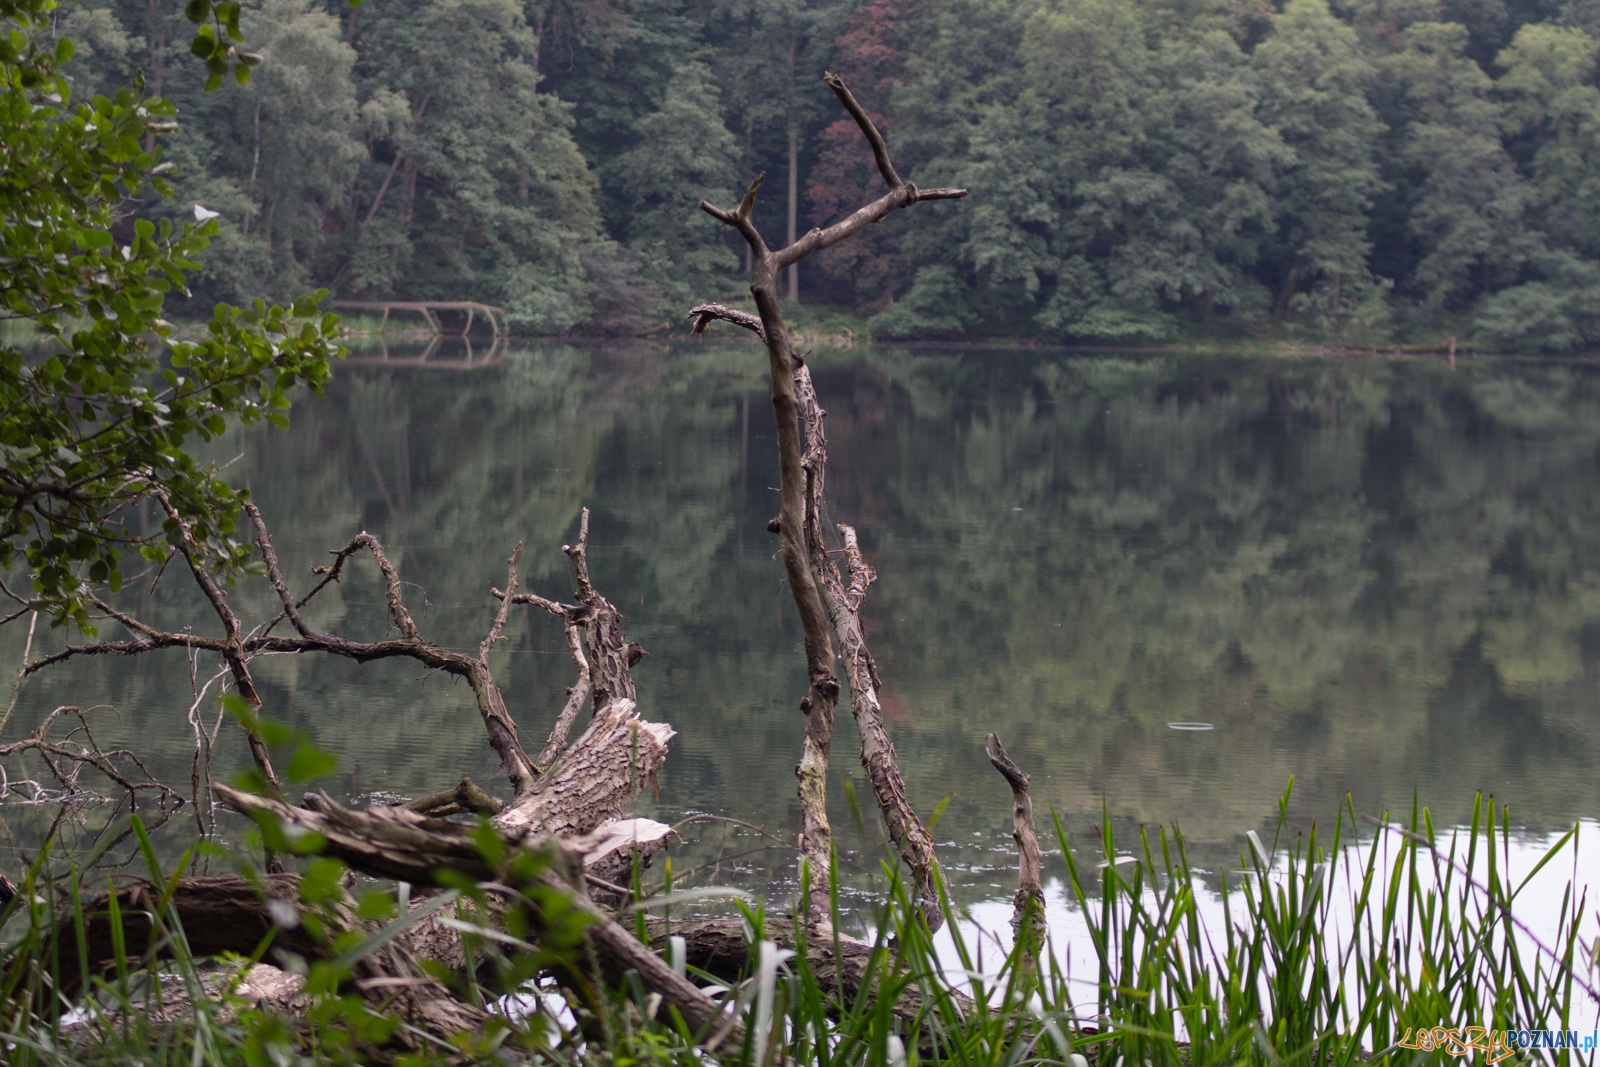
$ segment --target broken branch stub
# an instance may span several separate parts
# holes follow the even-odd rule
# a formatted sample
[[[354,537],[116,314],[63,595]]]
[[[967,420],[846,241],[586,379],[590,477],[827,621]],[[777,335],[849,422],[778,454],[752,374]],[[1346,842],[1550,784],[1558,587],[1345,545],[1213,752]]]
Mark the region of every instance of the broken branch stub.
[[[809,690],[799,704],[807,717],[801,759],[796,769],[801,807],[800,848],[811,875],[808,921],[821,926],[829,914],[828,878],[832,857],[832,838],[826,810],[827,773],[840,684],[832,669],[836,634],[850,657],[853,687],[872,696],[852,702],[865,739],[862,753],[882,812],[901,854],[916,874],[925,915],[933,928],[943,920],[936,898],[932,842],[906,802],[892,748],[876,714],[875,673],[856,619],[847,594],[827,589],[830,571],[836,587],[840,580],[822,545],[819,514],[825,464],[822,413],[802,360],[794,353],[778,300],[778,278],[782,270],[917,201],[964,197],[963,189],[919,189],[899,177],[880,132],[840,78],[830,73],[824,79],[867,139],[889,191],[826,229],[814,229],[785,248],[770,250],[752,220],[753,204],[763,178],[760,174],[749,184],[738,208],[730,212],[701,201],[702,210],[739,231],[750,247],[754,270],[751,288],[758,314],[754,316],[716,304],[702,304],[691,310],[696,334],[718,319],[753,331],[767,347],[780,467],[780,511],[770,528],[779,535],[786,576],[802,624]],[[858,678],[872,683],[857,687]]]
[[[986,737],[986,753],[990,761],[1006,780],[1011,790],[1013,802],[1013,835],[1018,851],[1019,888],[1014,896],[1012,926],[1016,943],[1025,945],[1024,960],[1036,973],[1038,956],[1045,935],[1044,902],[1041,880],[1041,852],[1037,841],[1032,800],[1029,790],[1030,778],[1006,753],[997,734],[992,732]]]

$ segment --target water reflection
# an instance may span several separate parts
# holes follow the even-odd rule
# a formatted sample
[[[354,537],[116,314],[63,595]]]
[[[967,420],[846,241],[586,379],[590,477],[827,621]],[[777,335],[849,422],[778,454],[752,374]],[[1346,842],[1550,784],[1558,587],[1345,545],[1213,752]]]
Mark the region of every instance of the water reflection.
[[[1220,868],[1238,855],[1244,829],[1269,823],[1286,780],[1296,776],[1294,819],[1330,818],[1347,790],[1362,811],[1408,808],[1416,791],[1446,823],[1465,814],[1477,789],[1511,802],[1513,821],[1538,832],[1600,814],[1596,680],[1600,667],[1600,379],[1590,367],[1516,363],[1258,360],[858,348],[812,360],[830,420],[832,517],[854,523],[880,576],[863,613],[887,687],[883,699],[913,802],[922,813],[951,798],[935,834],[967,900],[1009,883],[1009,794],[982,754],[989,729],[1033,777],[1037,808],[1058,813],[1075,840],[1099,822],[1104,803],[1117,825],[1179,821],[1201,866]],[[630,617],[630,634],[652,654],[635,672],[644,709],[679,730],[653,809],[668,821],[700,810],[790,832],[804,684],[799,632],[766,521],[776,508],[773,426],[761,350],[742,341],[683,345],[536,346],[477,360],[470,372],[435,367],[462,354],[431,353],[423,366],[344,366],[325,400],[298,405],[292,431],[239,430],[213,451],[264,508],[287,572],[301,579],[360,528],[390,545],[424,633],[453,648],[476,648],[512,544],[525,540],[524,583],[548,594],[570,589],[562,554],[583,504],[595,510],[590,555],[597,585]],[[334,794],[414,795],[496,773],[468,690],[414,666],[280,657],[259,665],[265,703],[343,758]],[[25,686],[7,740],[59,703],[115,705],[104,739],[137,745],[167,780],[189,781],[191,672],[177,654],[142,662],[78,661]],[[514,618],[494,664],[525,737],[541,740],[571,678],[558,626],[527,612]],[[835,750],[837,828],[868,874],[881,839],[875,814],[854,825],[843,790],[870,798],[855,760],[854,728],[844,716]],[[365,566],[326,596],[315,624],[370,639],[383,633],[382,586]],[[169,626],[213,627],[196,596],[172,575],[130,583],[129,605]],[[681,866],[760,847],[763,840],[728,824],[697,824]],[[774,849],[730,860],[715,876],[765,881],[790,869],[791,855]],[[263,589],[234,594],[248,617],[273,613]],[[0,630],[0,656],[17,661],[24,634]],[[243,763],[243,749],[226,730],[219,764]]]

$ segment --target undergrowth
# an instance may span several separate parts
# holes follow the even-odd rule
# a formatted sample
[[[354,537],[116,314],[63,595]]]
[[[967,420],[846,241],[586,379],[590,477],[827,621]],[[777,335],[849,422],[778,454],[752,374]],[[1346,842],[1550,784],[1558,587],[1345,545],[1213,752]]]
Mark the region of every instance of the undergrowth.
[[[1177,828],[1142,833],[1132,862],[1121,859],[1108,822],[1100,840],[1074,854],[1059,823],[1054,827],[1068,867],[1066,891],[1087,922],[1098,974],[1069,976],[1054,950],[1034,962],[1015,949],[993,969],[981,971],[971,925],[946,898],[944,915],[955,931],[956,958],[941,958],[904,884],[894,877],[871,917],[872,971],[853,1000],[829,993],[802,945],[790,952],[768,937],[764,906],[739,904],[751,948],[743,982],[728,983],[688,970],[744,1016],[746,1044],[713,1055],[633,977],[580,1007],[530,976],[553,960],[546,945],[535,960],[515,938],[460,921],[471,954],[492,961],[506,986],[464,990],[493,1012],[483,1031],[396,1054],[390,1041],[405,1021],[386,1017],[340,981],[354,961],[413,921],[389,888],[368,892],[358,910],[390,924],[311,968],[310,1008],[291,1019],[236,995],[248,958],[206,962],[190,954],[169,888],[153,911],[160,939],[143,957],[120,951],[84,995],[63,999],[52,978],[76,942],[55,931],[83,927],[89,878],[70,871],[53,877],[47,849],[3,914],[5,1059],[18,1066],[114,1064],[275,1067],[361,1062],[548,1063],[557,1067],[793,1063],[802,1067],[1100,1065],[1345,1065],[1357,1063],[1526,1062],[1593,1063],[1594,1049],[1526,1049],[1521,1031],[1594,1026],[1593,958],[1579,942],[1588,915],[1583,887],[1568,884],[1553,937],[1535,939],[1516,907],[1531,878],[1576,843],[1576,829],[1559,839],[1530,874],[1514,879],[1509,869],[1510,814],[1480,797],[1468,826],[1440,834],[1426,808],[1415,805],[1403,828],[1386,823],[1360,841],[1348,799],[1329,833],[1290,833],[1286,793],[1271,844],[1250,833],[1240,869],[1218,875],[1194,871]],[[327,893],[339,878],[338,864],[322,858],[300,892]],[[155,885],[173,887],[136,819],[132,824]],[[1200,904],[1206,894],[1219,895],[1227,918],[1219,929],[1203,925]],[[684,899],[668,885],[645,908]],[[465,884],[452,899],[464,907],[476,890]],[[160,1009],[167,1000],[187,1005],[174,1019]],[[566,964],[582,967],[581,938],[572,954]],[[270,937],[252,958],[272,959]],[[681,946],[668,959],[683,969]]]

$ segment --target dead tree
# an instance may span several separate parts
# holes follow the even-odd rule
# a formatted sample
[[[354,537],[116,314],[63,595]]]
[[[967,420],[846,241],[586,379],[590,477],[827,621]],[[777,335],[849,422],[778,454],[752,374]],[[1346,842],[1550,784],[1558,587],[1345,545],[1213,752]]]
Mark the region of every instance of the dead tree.
[[[477,878],[493,878],[469,837],[471,829],[438,816],[461,811],[483,813],[511,850],[534,846],[572,857],[572,872],[562,887],[595,922],[590,934],[598,959],[612,971],[639,970],[649,987],[697,1027],[718,1016],[718,1005],[651,956],[650,952],[587,899],[586,884],[614,890],[635,865],[666,845],[671,829],[651,820],[621,818],[627,805],[660,771],[673,730],[640,718],[630,671],[644,651],[625,637],[619,612],[592,587],[587,565],[588,512],[581,513],[578,543],[562,547],[571,561],[577,602],[569,604],[515,591],[522,544],[510,554],[505,589],[489,589],[496,612],[476,655],[444,649],[421,635],[404,602],[400,577],[376,538],[362,532],[339,550],[310,592],[295,597],[282,573],[265,521],[254,506],[246,504],[270,583],[283,605],[280,613],[247,631],[180,524],[180,550],[223,625],[222,637],[163,631],[98,600],[101,616],[126,628],[128,638],[78,644],[24,665],[23,677],[78,656],[139,655],[166,648],[215,653],[255,714],[260,708],[249,666],[260,655],[323,653],[365,662],[402,656],[467,681],[512,791],[509,801],[490,796],[467,778],[450,790],[401,805],[350,813],[322,796],[307,795],[305,808],[288,803],[264,742],[249,720],[245,724],[267,796],[255,796],[197,782],[197,809],[214,794],[245,814],[270,814],[283,825],[327,832],[332,852],[368,874],[430,884],[441,867]],[[534,603],[562,619],[578,676],[538,757],[527,756],[489,665],[489,652],[501,634],[513,603]],[[251,951],[271,925],[269,901],[242,879],[181,880],[173,902],[186,926],[206,931],[202,954]],[[307,619],[303,609],[362,553],[371,553],[384,579],[394,637],[366,643],[319,631]],[[470,1015],[444,1005],[445,988],[423,979],[401,942],[369,964],[356,986],[390,1002],[397,987],[409,990],[407,1011],[423,1029],[443,1038],[471,1023]],[[134,794],[149,787],[125,776],[96,749],[45,742],[43,732],[18,746],[57,761],[69,756],[112,777]],[[83,955],[95,966],[107,959],[91,920]],[[102,922],[112,909],[109,895],[89,903],[89,914]],[[578,738],[569,741],[586,697],[594,710]],[[116,891],[131,906],[143,891],[135,881]],[[69,921],[58,934],[63,940],[79,938]],[[145,932],[159,943],[159,924],[151,920]],[[730,1021],[719,1040],[739,1032]],[[286,622],[293,633],[274,633]]]
[[[783,249],[771,250],[753,222],[753,209],[764,175],[756,175],[736,208],[729,212],[702,201],[700,209],[739,231],[749,245],[755,270],[751,288],[758,314],[754,316],[717,304],[702,304],[689,311],[697,334],[717,318],[753,331],[764,343],[768,352],[780,467],[780,512],[768,527],[779,536],[788,581],[802,625],[809,686],[799,704],[807,719],[798,771],[802,819],[800,842],[812,885],[807,914],[813,925],[826,922],[829,912],[828,878],[832,859],[832,837],[826,809],[826,783],[840,684],[834,673],[835,641],[846,659],[852,691],[852,709],[863,738],[861,758],[892,840],[912,871],[930,928],[941,924],[932,840],[908,802],[878,701],[879,678],[859,621],[858,609],[874,574],[855,547],[854,531],[841,526],[850,581],[848,588],[825,547],[820,517],[827,459],[823,415],[802,356],[794,351],[779,305],[778,279],[784,269],[919,201],[961,198],[967,190],[948,188],[921,189],[898,176],[881,134],[840,78],[830,73],[824,79],[865,136],[888,188],[886,194],[825,229],[814,229]]]

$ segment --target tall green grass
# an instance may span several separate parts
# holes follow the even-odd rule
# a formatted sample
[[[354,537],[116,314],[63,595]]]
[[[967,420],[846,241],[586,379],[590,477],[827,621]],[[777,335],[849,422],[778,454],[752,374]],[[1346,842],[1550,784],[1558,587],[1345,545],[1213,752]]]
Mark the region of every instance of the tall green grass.
[[[1586,905],[1582,888],[1568,883],[1553,937],[1541,944],[1519,925],[1515,904],[1533,877],[1576,842],[1576,829],[1561,837],[1527,875],[1514,880],[1508,866],[1512,834],[1508,812],[1478,797],[1469,825],[1440,839],[1427,809],[1414,805],[1407,828],[1382,827],[1368,846],[1354,849],[1357,821],[1348,799],[1329,836],[1287,834],[1287,792],[1280,804],[1279,832],[1269,849],[1253,833],[1242,871],[1223,878],[1224,930],[1201,925],[1193,872],[1179,831],[1142,834],[1137,866],[1106,865],[1091,879],[1064,845],[1073,897],[1088,918],[1099,969],[1095,1013],[1109,1025],[1092,1041],[1131,1063],[1180,1064],[1264,1063],[1349,1064],[1368,1058],[1410,1062],[1429,1053],[1400,1047],[1435,1027],[1569,1030],[1596,1015],[1590,959],[1578,942]],[[1072,1004],[1073,989],[1053,974],[1051,999]],[[1116,854],[1109,831],[1101,844],[1107,858]],[[1567,1051],[1556,1062],[1580,1062]]]
[[[1404,826],[1362,831],[1348,800],[1328,832],[1291,833],[1285,794],[1270,844],[1252,834],[1238,870],[1216,874],[1193,870],[1178,829],[1141,833],[1134,863],[1122,863],[1111,830],[1075,853],[1057,822],[1070,897],[1086,921],[1097,973],[1070,978],[1056,951],[1030,966],[1017,950],[985,967],[960,909],[945,900],[956,950],[941,957],[910,893],[888,865],[889,886],[865,923],[874,946],[867,980],[855,996],[839,994],[803,951],[771,933],[764,905],[739,905],[751,947],[744,978],[734,983],[692,974],[736,1005],[749,1034],[744,1047],[711,1055],[633,979],[575,1016],[548,996],[496,1001],[516,987],[470,991],[503,1012],[484,1033],[402,1057],[407,1061],[703,1066],[710,1062],[813,1067],[911,1067],[924,1062],[980,1067],[1095,1063],[1103,1067],[1488,1062],[1485,1052],[1460,1049],[1467,1028],[1573,1030],[1594,1017],[1593,962],[1578,937],[1588,915],[1583,887],[1568,884],[1552,936],[1538,944],[1518,911],[1530,879],[1576,844],[1576,830],[1559,839],[1532,872],[1514,879],[1508,865],[1513,833],[1507,811],[1480,797],[1469,825],[1441,835],[1426,808],[1414,805]],[[324,991],[307,1027],[228,997],[228,979],[186,952],[178,916],[157,916],[170,959],[125,958],[72,1005],[52,1004],[51,972],[65,946],[51,936],[58,914],[81,919],[86,887],[71,873],[52,879],[41,861],[4,915],[6,1060],[16,1064],[243,1064],[260,1067],[366,1061],[391,1027],[358,998]],[[510,939],[468,934],[471,951],[520,983],[529,974]],[[145,1005],[177,987],[195,1007],[178,1022],[155,1023]],[[1594,1052],[1522,1050],[1505,1062],[1593,1063]],[[1209,927],[1202,921],[1206,896],[1220,898],[1226,921]],[[141,832],[140,841],[153,880],[172,885]],[[837,878],[833,878],[834,930],[864,918],[841,913]],[[1431,1046],[1437,1026],[1461,1028],[1456,1045]],[[656,905],[682,900],[668,882]],[[79,1024],[64,1027],[58,1010],[71,1007]]]

